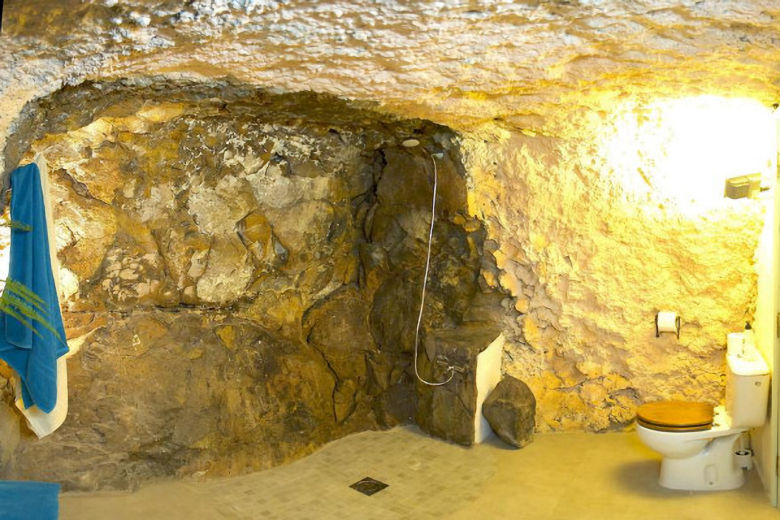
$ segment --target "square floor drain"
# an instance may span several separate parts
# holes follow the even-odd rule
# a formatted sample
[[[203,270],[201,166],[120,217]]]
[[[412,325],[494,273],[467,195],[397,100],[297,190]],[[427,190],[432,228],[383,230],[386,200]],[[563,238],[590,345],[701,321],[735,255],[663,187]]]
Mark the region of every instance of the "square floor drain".
[[[350,487],[362,493],[367,496],[370,496],[388,487],[389,485],[369,477],[365,477],[359,481],[349,486]]]

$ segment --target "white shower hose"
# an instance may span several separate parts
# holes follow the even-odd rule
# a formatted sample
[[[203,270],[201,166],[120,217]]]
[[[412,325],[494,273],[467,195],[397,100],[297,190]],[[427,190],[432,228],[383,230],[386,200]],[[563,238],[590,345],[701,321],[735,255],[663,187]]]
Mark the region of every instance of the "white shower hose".
[[[434,156],[430,155],[433,163],[434,175],[434,180],[430,228],[429,233],[425,269],[422,287],[420,307],[415,332],[414,355],[414,369],[417,379],[424,384],[430,386],[441,386],[447,384],[453,379],[455,373],[453,365],[448,366],[447,370],[449,374],[448,378],[444,381],[440,382],[430,382],[421,377],[418,370],[418,361],[419,334],[424,308],[425,296],[430,265],[431,251],[435,218],[436,200],[438,181],[437,164]]]

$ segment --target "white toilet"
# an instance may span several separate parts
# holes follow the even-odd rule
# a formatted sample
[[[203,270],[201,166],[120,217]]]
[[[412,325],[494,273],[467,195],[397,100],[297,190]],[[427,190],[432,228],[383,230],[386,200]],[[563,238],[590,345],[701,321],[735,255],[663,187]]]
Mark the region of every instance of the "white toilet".
[[[663,456],[660,473],[659,484],[665,488],[683,490],[728,490],[740,487],[744,481],[743,469],[748,465],[735,456],[735,444],[740,435],[751,428],[763,425],[767,419],[767,410],[769,383],[769,368],[757,351],[745,356],[727,355],[726,406],[713,409],[709,404],[674,401],[644,404],[637,410],[637,430],[639,437],[644,444]]]

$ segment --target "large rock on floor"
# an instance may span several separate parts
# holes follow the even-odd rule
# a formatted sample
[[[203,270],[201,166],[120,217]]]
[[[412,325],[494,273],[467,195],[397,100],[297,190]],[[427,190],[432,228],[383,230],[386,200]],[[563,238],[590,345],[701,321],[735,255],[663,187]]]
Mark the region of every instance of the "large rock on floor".
[[[536,401],[534,395],[525,383],[511,376],[505,376],[487,398],[483,406],[483,414],[493,430],[500,439],[513,446],[520,448],[525,446],[532,442],[535,424],[535,415]]]

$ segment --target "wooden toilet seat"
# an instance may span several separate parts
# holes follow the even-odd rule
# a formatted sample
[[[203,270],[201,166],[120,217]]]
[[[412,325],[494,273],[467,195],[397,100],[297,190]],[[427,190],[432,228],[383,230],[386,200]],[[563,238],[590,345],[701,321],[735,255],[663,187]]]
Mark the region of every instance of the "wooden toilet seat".
[[[707,403],[699,402],[675,401],[660,401],[641,405],[637,411],[637,423],[647,428],[659,431],[680,432],[703,431],[711,428],[714,416],[713,406]]]

